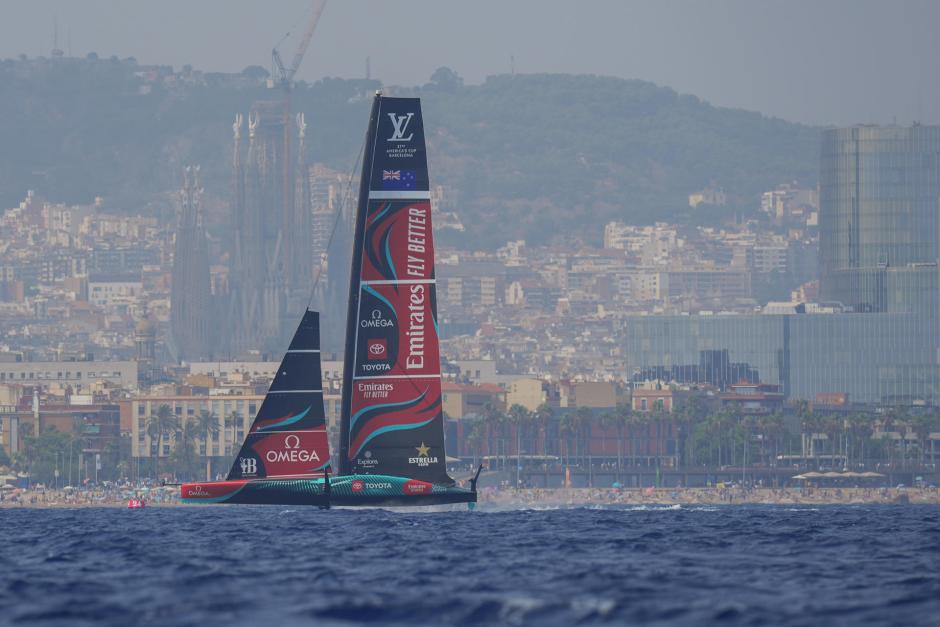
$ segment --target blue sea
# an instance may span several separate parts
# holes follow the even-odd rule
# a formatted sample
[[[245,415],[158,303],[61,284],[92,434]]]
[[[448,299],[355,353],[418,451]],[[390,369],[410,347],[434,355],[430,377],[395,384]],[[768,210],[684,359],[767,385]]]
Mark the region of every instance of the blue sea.
[[[788,507],[777,506],[641,507],[429,513],[248,506],[196,507],[152,509],[0,510],[0,623],[18,625],[252,625],[496,625],[940,625],[940,508],[932,506]]]

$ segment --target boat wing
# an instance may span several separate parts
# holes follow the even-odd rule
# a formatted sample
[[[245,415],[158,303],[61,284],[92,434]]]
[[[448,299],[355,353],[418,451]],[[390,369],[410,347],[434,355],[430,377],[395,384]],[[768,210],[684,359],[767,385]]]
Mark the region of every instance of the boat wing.
[[[431,208],[422,110],[418,98],[388,98],[377,95],[373,106],[358,205],[351,277],[341,425],[341,474],[375,474],[401,476],[439,484],[454,484],[446,472]]]

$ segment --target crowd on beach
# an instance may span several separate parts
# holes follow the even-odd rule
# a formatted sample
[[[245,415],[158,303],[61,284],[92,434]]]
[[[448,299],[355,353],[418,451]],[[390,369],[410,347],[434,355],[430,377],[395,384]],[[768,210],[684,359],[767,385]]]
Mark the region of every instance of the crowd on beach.
[[[99,485],[79,488],[68,486],[59,489],[42,486],[27,488],[16,488],[0,489],[0,507],[82,507],[126,505],[130,499],[142,500],[148,505],[163,505],[179,503],[179,487],[163,486],[151,482],[129,483],[118,483],[106,482]]]
[[[699,488],[526,488],[481,488],[479,503],[507,507],[636,505],[696,505],[769,504],[790,504],[797,505],[905,503],[918,504],[940,504],[940,489],[933,487],[914,488],[826,487],[768,488],[738,485],[734,486]]]
[[[774,488],[744,485],[719,485],[715,487],[627,488],[539,488],[481,487],[478,498],[481,506],[508,507],[564,507],[632,505],[695,505],[773,504],[812,505],[837,504],[940,504],[940,487],[798,487]],[[180,505],[179,488],[146,482],[134,483],[108,483],[92,487],[53,489],[44,487],[0,489],[0,507],[59,507],[124,506],[132,499],[145,501],[146,505]]]

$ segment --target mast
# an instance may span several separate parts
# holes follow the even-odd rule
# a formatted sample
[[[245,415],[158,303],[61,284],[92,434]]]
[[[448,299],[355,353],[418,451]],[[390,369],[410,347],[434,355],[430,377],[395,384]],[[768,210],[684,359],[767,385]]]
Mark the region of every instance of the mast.
[[[378,113],[380,108],[381,92],[376,91],[370,115],[365,147],[354,231],[352,263],[350,273],[346,331],[344,351],[344,365],[341,404],[341,418],[339,460],[339,475],[351,474],[351,464],[345,452],[349,445],[349,427],[353,378],[357,315],[359,304],[359,280],[362,264],[362,252],[365,226],[365,216],[367,212],[372,165],[374,159]]]

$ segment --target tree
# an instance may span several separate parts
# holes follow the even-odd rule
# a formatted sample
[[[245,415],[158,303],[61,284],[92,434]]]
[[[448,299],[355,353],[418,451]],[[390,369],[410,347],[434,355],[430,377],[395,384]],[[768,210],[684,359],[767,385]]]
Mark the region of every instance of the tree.
[[[264,67],[257,65],[249,65],[242,70],[241,74],[247,78],[259,81],[263,81],[269,77],[270,73]]]
[[[192,478],[195,474],[197,463],[197,456],[195,448],[195,443],[200,434],[195,420],[186,420],[178,431],[178,435],[176,445],[170,457],[176,476],[184,478]]]
[[[519,477],[521,462],[521,453],[522,431],[528,424],[532,415],[523,405],[515,404],[510,407],[507,415],[509,424],[514,428],[516,436],[516,444],[515,448],[516,458],[516,462],[515,466],[516,472],[516,487],[519,487]]]
[[[453,70],[447,67],[439,67],[431,74],[430,81],[425,87],[425,89],[447,93],[452,93],[457,91],[463,87],[463,79]]]
[[[467,443],[474,453],[474,467],[478,464],[485,433],[486,431],[486,426],[482,418],[477,417],[472,422],[466,437]]]
[[[938,428],[938,415],[933,411],[917,413],[909,419],[910,426],[917,439],[920,456],[919,464],[922,466],[926,463],[926,452],[930,434]]]
[[[203,408],[195,418],[195,428],[202,442],[202,454],[204,458],[206,470],[206,479],[210,481],[211,477],[210,447],[213,437],[217,435],[220,429],[218,421],[218,415]]]
[[[591,452],[591,433],[595,416],[591,408],[581,406],[576,409],[574,416],[577,437],[580,441],[578,445],[581,461],[581,465],[587,467],[589,475],[589,484],[593,485],[593,458]]]
[[[175,433],[179,427],[179,422],[172,409],[168,404],[161,404],[158,408],[156,413],[151,415],[147,421],[146,428],[151,444],[151,453],[153,457],[153,472],[154,478],[156,478],[159,459],[163,452],[163,438],[171,433]],[[153,450],[153,444],[155,438],[156,440],[156,451]]]
[[[547,403],[542,403],[535,409],[535,417],[539,424],[539,439],[541,443],[540,449],[541,455],[547,455],[547,448],[546,443],[549,424],[554,416],[554,409]]]
[[[496,433],[496,448],[495,453],[498,464],[499,462],[501,450],[505,455],[504,451],[505,447],[503,441],[505,435],[502,431],[506,421],[506,415],[495,405],[491,403],[486,403],[482,409],[483,420],[486,428],[488,444],[487,448],[492,456],[492,450],[489,445],[492,439],[494,433]]]
[[[9,467],[12,463],[12,461],[2,445],[0,443],[0,466],[4,466]]]

